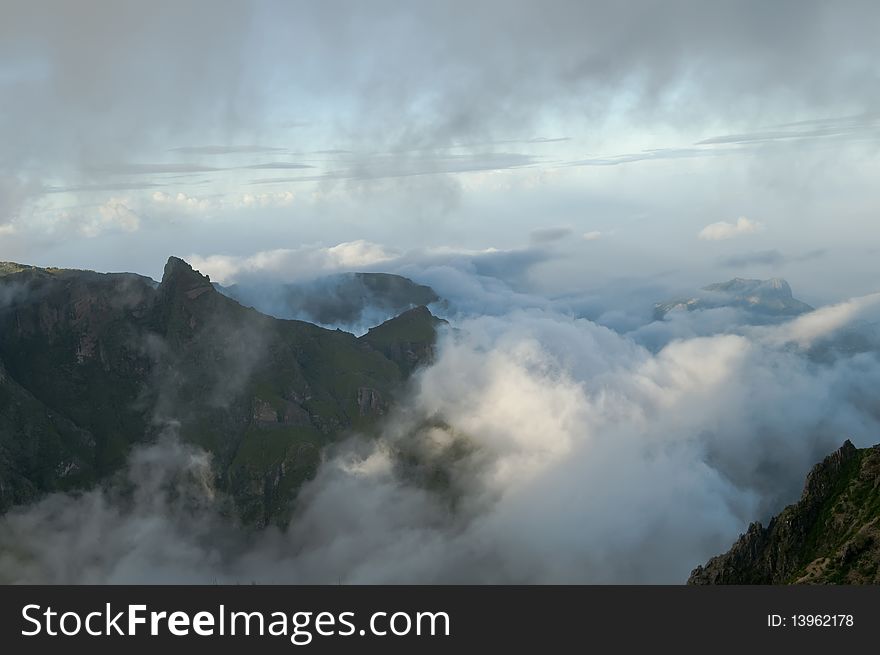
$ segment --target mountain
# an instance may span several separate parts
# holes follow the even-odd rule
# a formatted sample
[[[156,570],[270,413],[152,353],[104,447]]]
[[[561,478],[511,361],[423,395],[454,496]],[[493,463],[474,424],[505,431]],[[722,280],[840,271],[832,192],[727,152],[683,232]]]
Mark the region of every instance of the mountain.
[[[446,321],[434,317],[426,307],[418,307],[407,311],[392,319],[370,330],[360,338],[393,361],[406,373],[410,373],[424,361],[431,357],[437,327]]]
[[[0,512],[54,490],[87,488],[122,467],[130,447],[173,429],[184,441],[198,445],[210,452],[219,488],[231,496],[238,516],[251,524],[284,523],[301,483],[315,474],[323,447],[353,430],[370,431],[388,410],[411,371],[431,360],[438,321],[426,309],[414,310],[383,324],[376,340],[299,321],[276,319],[244,306],[218,292],[208,278],[173,256],[166,264],[161,283],[139,276],[0,264]]]
[[[880,584],[880,445],[860,450],[847,440],[841,448],[814,467],[809,474],[800,501],[786,508],[765,527],[754,522],[727,553],[713,558],[704,566],[696,567],[687,583],[696,585],[719,584],[783,584],[790,583],[837,584]]]
[[[367,322],[374,324],[412,308],[428,305],[440,299],[429,286],[420,285],[405,277],[384,273],[345,273],[322,277],[306,283],[278,284],[239,284],[218,288],[221,292],[243,304],[278,318],[299,319],[326,325],[356,326]]]
[[[780,277],[766,280],[735,278],[726,282],[712,284],[703,288],[700,293],[692,297],[674,299],[654,304],[654,320],[661,320],[671,311],[681,310],[694,311],[724,307],[731,307],[743,309],[754,315],[767,319],[796,316],[813,310],[811,306],[793,297],[790,285]]]

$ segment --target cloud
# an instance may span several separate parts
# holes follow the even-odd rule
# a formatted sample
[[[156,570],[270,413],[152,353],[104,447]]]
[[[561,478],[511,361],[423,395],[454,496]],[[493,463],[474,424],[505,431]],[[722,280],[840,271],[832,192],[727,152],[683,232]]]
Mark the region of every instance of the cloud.
[[[161,191],[156,191],[151,196],[152,201],[158,206],[163,207],[170,207],[177,210],[202,212],[212,209],[215,205],[215,199],[211,198],[201,198],[189,195],[182,192],[171,194]]]
[[[331,247],[304,247],[297,249],[279,249],[261,252],[246,257],[217,255],[202,256],[193,254],[186,258],[194,267],[210,275],[212,279],[223,284],[254,276],[278,280],[293,281],[301,279],[309,279],[331,272],[359,270],[389,261],[395,257],[394,253],[377,244],[360,240],[341,243]]]
[[[674,160],[741,152],[743,143],[691,145],[702,134],[847,129],[846,114],[868,130],[877,99],[873,35],[867,30],[878,10],[869,3],[838,13],[816,4],[768,9],[757,2],[697,9],[687,2],[647,3],[635,13],[597,2],[562,1],[554,16],[543,16],[540,3],[487,1],[466,21],[434,8],[390,2],[377,11],[346,5],[344,21],[324,5],[301,10],[270,0],[260,9],[236,2],[220,8],[205,0],[192,0],[184,10],[162,0],[157,11],[100,0],[89,0],[75,10],[63,3],[40,0],[7,8],[0,32],[4,118],[0,127],[0,175],[33,175],[42,185],[74,194],[122,190],[119,174],[165,184],[175,174],[208,174],[213,169],[268,165],[266,153],[302,154],[303,176],[242,175],[240,169],[213,176],[215,186],[235,195],[250,183],[336,187],[341,201],[330,213],[373,181],[423,175],[426,193],[462,172],[519,171],[522,178],[585,182],[614,172],[559,169],[565,161],[597,166],[660,159],[671,165],[637,166],[646,178],[671,168]],[[618,187],[609,193],[663,203],[676,186],[654,187],[639,180],[640,194]],[[837,122],[779,128],[780,116],[799,118],[845,116]],[[472,210],[487,197],[476,183],[460,204]],[[411,215],[432,204],[410,194],[400,215]],[[529,203],[495,195],[523,213],[507,220],[522,220]],[[438,221],[434,227],[452,240],[457,224]],[[735,167],[743,162],[703,162],[693,168]],[[366,233],[332,235],[333,239],[380,238]],[[194,193],[182,180],[166,191]],[[496,144],[515,144],[510,152],[493,152]],[[215,229],[237,241],[228,223]],[[762,177],[770,188],[777,181],[770,174]],[[438,238],[421,231],[426,243]],[[550,220],[571,220],[561,212]],[[560,183],[552,193],[566,193]]]
[[[773,344],[795,343],[802,347],[808,347],[818,340],[829,336],[866,316],[871,316],[875,321],[880,319],[880,292],[849,300],[845,302],[821,308],[799,317],[788,323],[778,327],[769,329],[766,333]]]
[[[780,126],[786,129],[776,129],[717,136],[700,140],[689,147],[672,147],[650,148],[635,152],[589,157],[561,162],[558,167],[595,167],[616,166],[648,161],[655,161],[733,156],[761,148],[764,152],[773,145],[783,146],[787,144],[812,145],[830,141],[871,142],[880,140],[880,119],[870,113],[859,116],[806,121]]]
[[[659,148],[645,150],[635,153],[627,153],[602,157],[592,157],[564,162],[558,165],[564,167],[616,166],[645,161],[656,161],[674,159],[681,159],[711,157],[729,154],[734,151],[716,149],[686,148]]]
[[[20,579],[143,581],[276,579],[338,581],[681,581],[690,567],[727,546],[746,523],[794,499],[807,467],[848,436],[866,443],[877,435],[877,354],[844,352],[817,364],[801,352],[875,314],[862,299],[823,309],[778,329],[753,328],[744,314],[726,307],[650,322],[651,303],[668,296],[658,281],[635,278],[670,266],[643,245],[678,233],[658,216],[702,205],[719,174],[734,186],[710,199],[714,216],[731,216],[745,188],[755,189],[754,207],[779,207],[778,198],[798,200],[776,227],[832,209],[852,234],[872,235],[860,188],[874,171],[847,151],[820,162],[796,157],[812,144],[848,145],[870,154],[877,132],[876,2],[855,3],[844,11],[819,2],[645,3],[637,11],[613,3],[562,1],[549,15],[541,3],[491,0],[473,6],[467,17],[431,4],[313,5],[157,1],[149,6],[92,0],[76,3],[34,1],[5,7],[0,29],[0,141],[0,242],[6,255],[89,267],[148,266],[147,256],[173,244],[216,280],[299,280],[344,270],[389,270],[430,285],[450,303],[443,309],[462,333],[444,340],[436,366],[424,372],[380,441],[340,445],[305,494],[292,531],[243,538],[212,513],[211,485],[189,489],[205,502],[196,514],[166,495],[149,504],[152,485],[139,457],[156,462],[160,475],[203,455],[168,443],[135,455],[128,475],[144,490],[133,507],[111,489],[51,499],[2,523],[0,544],[15,540],[34,559],[0,564],[2,575]],[[529,248],[509,246],[542,216],[552,225],[603,207],[599,193],[616,194],[615,236],[582,266],[552,280],[578,294],[550,298],[530,293],[540,273],[564,268],[561,228],[539,228]],[[870,266],[819,266],[814,279],[826,297],[845,298],[844,284],[870,284]],[[783,266],[812,257],[765,249],[673,266]],[[453,503],[400,472],[406,447],[448,476]],[[508,184],[500,197],[480,194],[495,170],[540,180],[549,194],[525,195],[525,185]],[[705,227],[699,238],[716,241],[759,231],[760,223],[742,218]],[[821,206],[791,189],[793,162],[823,181]],[[259,178],[245,167],[278,168],[271,153],[303,159],[303,175]],[[611,262],[630,278],[586,290]],[[13,243],[43,228],[59,245],[37,234],[29,253]],[[217,171],[204,195],[187,178]],[[444,459],[463,439],[474,449],[458,461]],[[664,256],[681,261],[685,245],[670,238]],[[582,250],[601,233],[576,224]],[[215,221],[173,220],[235,210]],[[450,428],[425,430],[426,420],[440,416]],[[683,163],[697,175],[678,188]],[[569,140],[529,136],[573,132]],[[295,143],[297,151],[254,144]],[[751,172],[758,184],[735,184]],[[669,134],[672,147],[654,147]]]
[[[72,186],[50,186],[42,188],[41,192],[47,194],[69,193],[115,191],[138,190],[142,190],[162,187],[167,185],[154,182],[117,182],[115,183],[110,183],[88,184]]]
[[[779,141],[796,141],[818,139],[880,139],[880,117],[868,114],[803,121],[780,126],[786,129],[780,129],[716,136],[699,141],[696,145],[732,144],[743,145],[763,144]]]
[[[178,211],[193,214],[207,214],[223,210],[236,209],[271,208],[280,208],[292,206],[296,198],[296,194],[290,190],[261,193],[215,194],[200,196],[191,195],[183,192],[172,194],[162,191],[156,191],[150,196],[151,208],[171,212]]]
[[[92,238],[108,231],[134,232],[140,229],[141,221],[140,216],[131,209],[129,200],[122,198],[113,198],[95,207],[60,211],[56,217],[56,224],[61,227],[69,226],[84,237]]]
[[[219,171],[224,169],[211,166],[207,166],[196,163],[118,163],[102,167],[97,167],[92,170],[95,172],[106,173],[113,175],[150,175],[174,173],[190,173],[213,172]]]
[[[522,281],[533,266],[550,260],[554,255],[541,247],[502,250],[493,248],[471,250],[446,247],[419,248],[405,251],[362,240],[328,246],[316,245],[290,249],[274,249],[243,256],[214,254],[210,255],[191,254],[187,260],[217,281],[226,284],[243,281],[288,282],[307,280],[336,272],[375,271],[397,273],[434,287],[446,300],[461,298],[466,305],[479,286],[487,285],[493,288],[494,300],[503,308],[501,301],[512,301],[515,294],[508,285]],[[528,302],[532,306],[547,302],[532,296]],[[480,292],[480,302],[489,299]]]
[[[586,241],[592,241],[599,240],[602,236],[602,232],[593,230],[595,231],[590,231],[583,233],[582,238]]]
[[[765,266],[778,267],[786,262],[786,258],[779,250],[770,250],[746,253],[731,256],[720,261],[721,265],[730,268],[742,268],[754,265]]]
[[[91,583],[219,582],[260,583],[683,583],[692,567],[726,548],[753,519],[766,517],[798,497],[804,476],[814,462],[849,437],[861,446],[873,442],[879,428],[876,402],[865,402],[880,381],[880,361],[875,354],[844,355],[826,364],[809,363],[802,352],[769,338],[770,331],[680,339],[654,353],[608,329],[543,308],[461,319],[442,339],[435,364],[418,375],[408,398],[383,426],[379,439],[345,441],[328,451],[316,478],[305,485],[287,531],[240,532],[223,516],[223,498],[214,488],[208,458],[198,449],[178,443],[171,434],[134,452],[122,487],[111,485],[76,496],[54,495],[31,507],[14,510],[0,520],[0,579],[6,582]]]
[[[4,176],[0,168],[0,227],[7,227],[19,217],[21,209],[28,199],[39,191],[39,185],[36,181],[17,175]]]
[[[232,200],[224,199],[224,202],[231,202],[234,206],[245,207],[285,207],[290,206],[294,201],[297,195],[290,191],[277,191],[266,193],[244,193],[238,196],[233,196]]]
[[[530,231],[529,236],[530,242],[539,244],[559,241],[568,237],[573,233],[573,229],[569,226],[554,227],[537,228]]]
[[[320,174],[291,177],[260,178],[252,180],[250,184],[269,184],[299,182],[326,182],[338,180],[371,180],[403,178],[414,176],[439,175],[474,172],[517,169],[534,165],[541,160],[531,155],[519,153],[481,153],[479,154],[400,156],[378,155],[362,155],[348,162],[351,166],[335,170],[330,170]]]
[[[302,149],[378,152],[447,148],[454,144],[477,156],[487,143],[555,144],[573,138],[532,136],[585,117],[601,132],[614,118],[679,128],[693,126],[696,117],[711,117],[712,125],[766,122],[767,116],[850,115],[841,119],[773,131],[844,130],[873,125],[876,101],[873,35],[867,27],[876,22],[877,8],[867,2],[836,13],[818,3],[798,4],[796,13],[785,2],[769,11],[759,2],[694,9],[691,3],[677,1],[660,8],[648,2],[635,13],[597,2],[564,1],[549,18],[537,2],[522,2],[511,8],[499,0],[488,1],[465,22],[436,8],[390,2],[377,11],[347,5],[345,21],[338,21],[338,8],[310,7],[308,11],[273,1],[261,9],[237,2],[221,8],[206,0],[193,0],[183,9],[163,0],[158,11],[101,0],[90,0],[75,10],[63,3],[42,0],[7,8],[0,34],[4,55],[0,78],[7,101],[0,136],[6,146],[0,164],[3,172],[33,167],[41,178],[65,177],[60,186],[75,186],[77,174],[99,163],[171,153],[175,155],[244,155],[283,151],[270,143],[286,141],[293,126]],[[636,151],[623,159],[707,155],[701,148]],[[614,157],[585,159],[583,165],[613,163]],[[299,55],[305,47],[314,55],[305,61]],[[297,106],[297,117],[285,115],[289,106]],[[532,53],[522,51],[523,42],[533,43]],[[407,26],[390,34],[391,24]]]
[[[711,224],[702,229],[698,235],[701,240],[716,241],[729,239],[744,235],[754,234],[763,230],[764,227],[762,223],[744,217],[740,217],[734,222],[721,221],[716,223]]]
[[[290,162],[268,162],[266,163],[255,164],[242,167],[246,169],[307,169],[314,168],[314,166],[300,163]]]
[[[169,149],[170,152],[193,155],[218,155],[241,154],[260,154],[274,152],[284,151],[284,148],[253,145],[207,145],[201,146],[178,147]]]
[[[787,256],[778,250],[769,250],[743,253],[724,258],[719,261],[720,265],[729,268],[746,268],[752,266],[764,266],[777,268],[789,263],[811,261],[827,255],[828,249],[816,249],[797,256]]]

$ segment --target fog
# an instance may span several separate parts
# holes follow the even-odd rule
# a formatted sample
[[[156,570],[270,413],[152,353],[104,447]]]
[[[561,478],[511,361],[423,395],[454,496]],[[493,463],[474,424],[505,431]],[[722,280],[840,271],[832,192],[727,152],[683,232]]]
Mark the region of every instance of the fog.
[[[441,334],[436,362],[415,375],[408,393],[383,423],[380,439],[353,436],[329,449],[315,479],[304,486],[289,528],[255,531],[235,525],[228,513],[228,502],[213,489],[209,456],[178,441],[173,416],[166,416],[162,438],[133,452],[126,471],[100,488],[75,495],[54,495],[0,518],[0,579],[9,582],[76,582],[567,583],[682,583],[693,567],[727,548],[752,520],[765,519],[797,498],[809,467],[849,438],[860,447],[878,442],[880,409],[874,393],[880,380],[878,352],[841,349],[817,361],[810,348],[880,319],[878,295],[863,297],[769,325],[752,325],[745,314],[710,316],[725,309],[672,313],[646,332],[622,333],[539,302],[522,302],[496,278],[494,291],[475,274],[450,299],[452,326]],[[469,310],[495,293],[497,314]],[[166,399],[162,411],[173,412],[174,399]]]

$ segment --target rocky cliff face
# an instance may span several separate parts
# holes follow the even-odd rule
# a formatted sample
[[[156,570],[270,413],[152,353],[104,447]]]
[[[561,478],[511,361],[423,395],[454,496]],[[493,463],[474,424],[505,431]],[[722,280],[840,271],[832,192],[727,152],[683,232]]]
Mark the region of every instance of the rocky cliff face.
[[[797,583],[880,584],[880,445],[860,450],[848,442],[809,472],[801,499],[784,510],[764,527],[759,523],[753,523],[728,552],[695,569],[688,580],[688,584],[778,584]]]
[[[140,276],[2,265],[0,272],[0,511],[49,491],[87,487],[121,467],[131,446],[169,429],[212,453],[217,485],[232,496],[240,517],[255,524],[283,522],[300,485],[315,473],[322,447],[353,429],[369,431],[390,404],[412,368],[427,360],[434,339],[434,319],[429,312],[415,316],[411,332],[426,340],[418,351],[390,336],[381,349],[366,339],[299,321],[277,320],[245,307],[217,292],[208,279],[182,260],[170,258],[160,284]],[[395,362],[397,351],[413,354]]]

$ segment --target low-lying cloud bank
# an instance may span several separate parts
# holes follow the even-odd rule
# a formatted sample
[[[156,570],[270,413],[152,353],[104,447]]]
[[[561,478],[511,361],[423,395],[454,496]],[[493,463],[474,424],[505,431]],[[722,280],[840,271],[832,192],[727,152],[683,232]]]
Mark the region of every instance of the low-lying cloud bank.
[[[719,241],[733,238],[744,235],[754,234],[763,230],[764,226],[760,222],[749,219],[745,217],[740,217],[734,222],[722,221],[710,224],[701,230],[698,235],[701,240],[714,241]]]
[[[540,307],[514,309],[502,315],[462,317],[442,338],[436,363],[416,376],[409,399],[387,420],[381,440],[350,439],[330,451],[316,478],[304,487],[290,528],[252,533],[234,527],[212,487],[208,456],[168,436],[133,453],[125,478],[77,496],[55,495],[0,519],[0,579],[7,582],[274,582],[679,583],[694,566],[727,547],[752,520],[765,518],[796,498],[809,467],[848,437],[861,446],[880,440],[880,364],[877,351],[838,350],[818,361],[808,349],[861,321],[877,321],[878,298],[869,296],[773,326],[739,327],[738,332],[671,339],[656,351],[596,323]],[[675,320],[699,319],[699,312]]]

